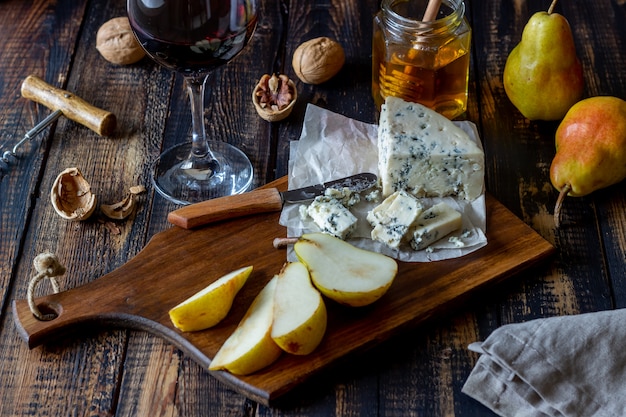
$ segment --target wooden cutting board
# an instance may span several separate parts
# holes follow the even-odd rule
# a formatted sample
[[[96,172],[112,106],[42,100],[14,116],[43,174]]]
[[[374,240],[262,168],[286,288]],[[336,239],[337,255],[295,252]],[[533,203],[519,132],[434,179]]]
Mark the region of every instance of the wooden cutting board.
[[[121,267],[85,285],[35,300],[42,311],[54,310],[59,316],[51,321],[40,321],[31,314],[26,300],[13,300],[14,318],[20,334],[32,348],[85,326],[101,325],[146,330],[169,341],[206,368],[221,345],[236,327],[252,300],[269,279],[278,273],[286,258],[285,250],[275,249],[272,244],[274,237],[285,237],[286,229],[278,223],[279,213],[268,213],[213,224],[193,231],[173,227],[155,235],[141,252]],[[474,253],[457,259],[427,263],[399,263],[399,272],[388,293],[372,305],[360,308],[349,308],[327,301],[329,318],[327,333],[321,345],[309,356],[293,356],[285,354],[271,366],[252,375],[237,377],[225,372],[210,373],[251,399],[267,404],[348,354],[383,341],[402,330],[428,320],[484,285],[498,282],[546,258],[554,251],[554,247],[492,197],[487,195],[487,245]],[[183,333],[176,329],[169,320],[168,310],[226,273],[247,265],[254,266],[252,275],[237,297],[227,318],[215,327],[204,331]],[[286,189],[287,179],[283,178],[268,185]]]

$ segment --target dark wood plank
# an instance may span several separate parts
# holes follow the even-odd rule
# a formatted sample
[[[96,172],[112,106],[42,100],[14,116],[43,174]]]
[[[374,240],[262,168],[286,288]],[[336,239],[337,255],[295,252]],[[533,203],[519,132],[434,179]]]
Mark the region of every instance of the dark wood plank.
[[[2,153],[11,150],[35,124],[47,116],[51,111],[21,97],[20,90],[22,82],[28,74],[37,74],[64,86],[65,80],[63,76],[68,70],[79,29],[59,20],[62,15],[69,21],[79,20],[85,6],[78,2],[59,2],[58,7],[59,15],[44,2],[39,2],[34,5],[13,1],[0,3],[0,13],[4,18],[3,33],[12,35],[4,38],[4,46],[0,52],[0,59],[6,66],[0,74],[0,129],[1,133],[0,146]],[[34,202],[31,197],[37,190],[41,167],[48,144],[49,129],[35,139],[24,144],[17,151],[17,160],[10,161],[8,169],[0,173],[0,211],[2,218],[0,233],[0,251],[3,255],[0,264],[1,299],[6,301],[6,290],[10,288],[9,279],[14,271],[24,233],[24,222],[29,220]],[[49,38],[54,38],[58,47],[56,55],[51,51],[47,42]],[[24,44],[29,44],[30,48],[24,48]]]
[[[15,294],[25,294],[26,284],[32,268],[31,241],[27,233],[29,225],[39,229],[40,221],[38,209],[41,194],[47,206],[48,190],[42,190],[41,179],[55,128],[54,126],[18,149],[18,160],[11,163],[8,171],[0,180],[0,211],[2,219],[0,230],[0,297],[2,301],[0,335],[3,358],[0,368],[0,383],[2,395],[0,415],[43,414],[62,415],[77,409],[94,409],[111,410],[113,397],[95,399],[100,405],[95,404],[89,396],[83,396],[79,384],[101,389],[100,381],[109,380],[116,371],[116,367],[84,366],[86,357],[96,364],[104,363],[112,346],[103,339],[100,344],[77,346],[73,353],[54,348],[32,353],[23,350],[24,346],[16,343],[16,335],[8,305]],[[39,121],[49,114],[51,110],[24,100],[20,94],[21,83],[28,74],[36,74],[57,87],[67,88],[67,75],[74,57],[82,19],[87,2],[74,1],[38,2],[4,1],[0,4],[2,18],[3,47],[0,51],[0,111],[1,151],[9,150]],[[56,373],[56,365],[62,363],[70,364],[65,378]],[[39,242],[44,247],[53,242],[44,235]],[[103,388],[114,391],[113,384]],[[58,401],[65,397],[69,402]]]
[[[529,283],[524,295],[513,296],[512,303],[524,302],[523,298],[537,301],[552,298],[560,301],[551,304],[549,311],[544,308],[541,314],[545,315],[571,313],[612,307],[606,297],[609,291],[601,265],[587,260],[603,256],[600,241],[601,237],[597,235],[594,224],[587,221],[575,228],[567,226],[555,231],[551,215],[556,197],[556,193],[549,180],[548,171],[554,152],[554,135],[558,122],[530,122],[522,117],[512,106],[505,93],[501,82],[505,59],[512,48],[519,42],[523,25],[534,12],[541,10],[546,6],[535,2],[526,2],[523,8],[513,8],[513,4],[501,4],[499,8],[484,4],[472,3],[476,19],[495,22],[515,22],[517,25],[494,25],[487,31],[476,34],[478,73],[488,75],[483,77],[479,94],[484,109],[481,115],[481,126],[488,160],[487,187],[506,205],[561,250],[559,258],[545,277],[540,278],[541,285],[535,280]],[[574,28],[588,24],[589,16],[581,12],[570,3],[564,2],[560,11],[567,17]],[[584,203],[590,199],[571,200],[568,210],[577,210],[576,218],[593,219],[592,213],[585,209]],[[525,318],[512,310],[507,320],[519,321]],[[608,13],[609,2],[595,3],[596,8]],[[580,49],[579,55],[587,67],[591,64]],[[579,291],[585,287],[594,289],[589,292]],[[577,253],[564,253],[573,248]],[[538,308],[531,308],[531,312],[540,312]]]

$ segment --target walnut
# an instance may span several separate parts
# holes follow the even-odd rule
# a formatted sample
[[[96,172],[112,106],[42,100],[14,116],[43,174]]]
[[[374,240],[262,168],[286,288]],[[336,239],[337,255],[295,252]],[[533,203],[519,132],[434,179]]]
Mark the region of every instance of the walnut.
[[[330,79],[337,74],[345,63],[345,56],[344,51],[341,45],[330,38],[324,37],[320,37],[312,39],[301,44],[295,51],[292,60],[292,65],[296,74],[301,81],[308,84],[320,84]]]
[[[96,48],[105,59],[112,63],[120,65],[126,65],[134,63],[140,60],[145,56],[145,52],[135,37],[130,26],[129,18],[125,17],[118,17],[110,20],[105,23],[99,28],[96,38]]]
[[[275,75],[270,76],[265,73],[261,78],[254,90],[252,96],[253,102],[258,113],[262,118],[270,122],[282,120],[290,114],[295,104],[297,97],[297,91],[293,82],[285,75]]]
[[[61,172],[54,181],[51,191],[51,202],[56,212],[65,219],[70,220],[85,220],[90,217],[96,207],[96,197],[91,191],[91,187],[78,168],[68,168]]]

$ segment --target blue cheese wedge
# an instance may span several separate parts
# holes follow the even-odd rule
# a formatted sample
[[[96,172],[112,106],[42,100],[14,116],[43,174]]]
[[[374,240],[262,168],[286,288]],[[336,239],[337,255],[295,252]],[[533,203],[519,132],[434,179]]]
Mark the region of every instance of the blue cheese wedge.
[[[484,152],[464,131],[442,115],[417,103],[410,103],[395,97],[388,97],[381,109],[378,132],[379,172],[381,179],[383,196],[387,196],[398,190],[404,190],[418,197],[433,197],[454,196],[471,201],[482,195],[484,182]]]
[[[335,198],[327,196],[317,196],[307,209],[307,213],[321,230],[322,232],[330,234],[341,239],[346,239],[355,231],[357,224],[357,219],[340,201]]]
[[[371,234],[371,239],[381,242],[394,249],[399,247],[412,224],[414,223],[423,210],[422,204],[413,196],[403,191],[397,191],[388,197],[371,211],[367,214],[367,220],[373,227]]]
[[[422,213],[415,222],[409,232],[411,247],[415,250],[422,250],[456,230],[462,228],[462,218],[460,213],[447,204],[443,202],[433,206]]]

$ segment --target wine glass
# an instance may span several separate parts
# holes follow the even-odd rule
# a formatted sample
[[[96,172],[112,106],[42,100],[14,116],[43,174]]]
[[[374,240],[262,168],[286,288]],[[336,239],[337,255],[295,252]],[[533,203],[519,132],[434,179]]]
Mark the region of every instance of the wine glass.
[[[257,0],[127,0],[127,11],[132,29],[139,42],[148,55],[159,64],[183,75],[190,99],[192,116],[192,141],[186,141],[164,151],[154,163],[152,180],[158,192],[166,198],[180,204],[188,204],[222,196],[243,193],[249,188],[253,178],[253,168],[247,156],[239,149],[223,141],[207,140],[203,118],[205,84],[212,70],[228,62],[241,52],[253,34],[257,21]]]

